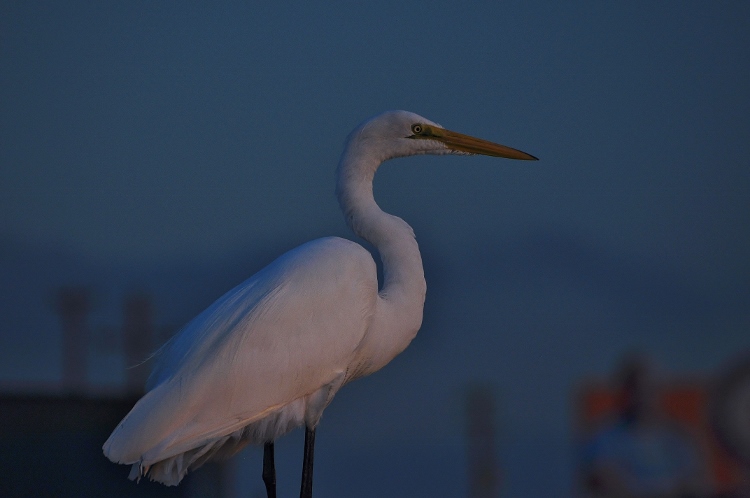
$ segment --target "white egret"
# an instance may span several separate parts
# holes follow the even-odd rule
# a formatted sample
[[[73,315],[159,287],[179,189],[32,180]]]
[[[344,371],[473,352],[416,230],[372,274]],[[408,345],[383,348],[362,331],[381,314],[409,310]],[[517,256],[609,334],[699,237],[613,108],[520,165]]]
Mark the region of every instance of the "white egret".
[[[387,159],[420,154],[479,154],[516,159],[537,159],[525,152],[444,129],[436,123],[406,111],[388,111],[362,123],[348,137],[337,170],[336,194],[350,229],[375,247],[383,263],[383,283],[379,287],[375,261],[367,250],[352,241],[336,237],[320,238],[290,251],[230,291],[195,318],[158,352],[157,362],[147,384],[147,391],[104,443],[104,454],[114,462],[132,465],[130,479],[146,476],[168,485],[177,485],[185,475],[213,457],[231,455],[250,443],[264,445],[263,477],[269,496],[275,496],[275,473],[273,465],[273,440],[300,426],[306,427],[301,496],[311,497],[314,435],[323,411],[343,384],[381,369],[408,346],[421,326],[426,287],[421,258],[412,228],[403,220],[382,211],[374,200],[372,187],[375,171]]]

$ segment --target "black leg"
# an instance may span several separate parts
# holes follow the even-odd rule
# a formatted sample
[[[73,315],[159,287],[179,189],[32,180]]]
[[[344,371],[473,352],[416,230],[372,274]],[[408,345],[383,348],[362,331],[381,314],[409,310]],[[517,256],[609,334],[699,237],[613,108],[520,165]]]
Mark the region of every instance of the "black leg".
[[[312,498],[313,468],[315,433],[315,429],[310,429],[306,427],[305,438],[303,463],[302,480],[301,487],[300,498]]]
[[[268,498],[276,498],[276,479],[274,457],[274,443],[272,441],[264,444],[263,468],[262,477],[266,487]]]

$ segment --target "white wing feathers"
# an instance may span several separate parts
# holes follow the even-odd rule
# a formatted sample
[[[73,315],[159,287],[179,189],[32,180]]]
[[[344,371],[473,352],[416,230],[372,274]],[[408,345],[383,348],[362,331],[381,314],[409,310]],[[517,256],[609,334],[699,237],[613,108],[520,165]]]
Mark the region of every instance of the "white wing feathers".
[[[370,254],[360,246],[348,240],[331,237],[310,242],[290,251],[222,297],[192,321],[163,348],[147,386],[148,392],[123,420],[104,445],[104,453],[113,462],[135,464],[131,479],[150,470],[150,478],[169,484],[177,484],[189,469],[195,468],[219,451],[230,454],[247,444],[271,440],[304,423],[315,425],[323,410],[335,393],[349,378],[347,370],[356,360],[357,349],[364,337],[376,305],[378,289],[375,264]]]

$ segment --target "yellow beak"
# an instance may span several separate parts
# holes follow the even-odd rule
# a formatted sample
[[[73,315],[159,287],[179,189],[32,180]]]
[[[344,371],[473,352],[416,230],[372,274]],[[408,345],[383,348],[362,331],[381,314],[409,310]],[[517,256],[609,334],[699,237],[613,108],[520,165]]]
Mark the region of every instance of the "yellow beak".
[[[427,139],[439,141],[446,145],[449,149],[468,153],[522,160],[538,160],[538,158],[527,153],[503,145],[445,129],[422,124],[421,129],[409,138],[420,139]]]

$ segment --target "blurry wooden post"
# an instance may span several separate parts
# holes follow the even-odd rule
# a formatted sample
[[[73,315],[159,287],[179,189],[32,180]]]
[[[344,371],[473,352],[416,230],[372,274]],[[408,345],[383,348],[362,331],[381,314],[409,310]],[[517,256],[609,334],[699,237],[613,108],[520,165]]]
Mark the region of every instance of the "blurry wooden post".
[[[466,405],[468,450],[468,472],[469,498],[497,498],[499,490],[498,469],[495,452],[494,415],[494,399],[491,389],[482,387],[474,387],[469,390],[466,400]]]
[[[131,295],[126,300],[124,306],[124,319],[123,326],[126,373],[126,388],[128,392],[142,392],[149,372],[147,365],[142,364],[151,352],[153,331],[153,312],[151,302],[147,295]]]
[[[56,303],[62,326],[63,362],[62,383],[65,390],[75,392],[81,392],[86,389],[87,379],[88,343],[88,331],[86,321],[90,306],[89,299],[89,293],[85,288],[71,287],[58,290]]]

